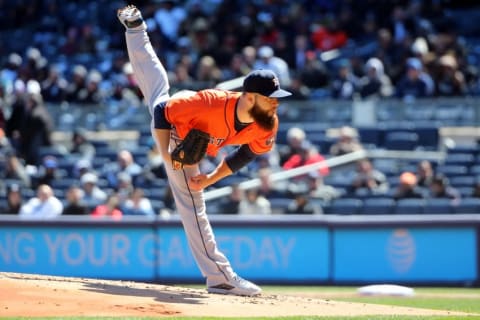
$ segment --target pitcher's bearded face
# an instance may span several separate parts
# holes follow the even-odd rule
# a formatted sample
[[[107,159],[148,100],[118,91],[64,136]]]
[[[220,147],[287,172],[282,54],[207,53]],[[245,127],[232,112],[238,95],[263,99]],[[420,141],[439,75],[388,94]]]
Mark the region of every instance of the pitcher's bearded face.
[[[266,130],[273,130],[275,123],[276,112],[278,105],[278,101],[274,98],[270,98],[259,95],[255,97],[255,101],[253,107],[248,111],[256,123],[261,127]]]

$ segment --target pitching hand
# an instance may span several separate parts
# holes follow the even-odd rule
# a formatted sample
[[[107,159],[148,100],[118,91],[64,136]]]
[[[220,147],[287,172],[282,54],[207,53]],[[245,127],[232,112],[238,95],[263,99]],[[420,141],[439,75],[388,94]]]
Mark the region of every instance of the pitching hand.
[[[189,188],[193,190],[194,191],[199,191],[205,188],[210,185],[208,178],[206,174],[201,174],[194,176],[189,179],[188,184]]]

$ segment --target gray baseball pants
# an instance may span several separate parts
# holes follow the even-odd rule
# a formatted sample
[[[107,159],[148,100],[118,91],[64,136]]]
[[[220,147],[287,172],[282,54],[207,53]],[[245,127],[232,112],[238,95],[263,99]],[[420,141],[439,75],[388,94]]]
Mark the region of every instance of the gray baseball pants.
[[[170,187],[171,187],[175,202],[177,211],[181,218],[191,251],[203,276],[207,278],[207,285],[214,285],[222,283],[235,276],[229,261],[219,250],[209,221],[206,212],[206,207],[203,192],[190,190],[187,184],[189,178],[200,173],[198,165],[174,171],[169,163],[165,164]],[[153,108],[160,103],[169,99],[169,85],[166,71],[154,51],[146,31],[126,30],[126,41],[129,58],[132,65],[135,77],[147,103],[151,115],[153,115]],[[169,151],[173,149],[178,142],[174,129],[172,129]],[[152,119],[151,127],[153,131],[153,119]]]

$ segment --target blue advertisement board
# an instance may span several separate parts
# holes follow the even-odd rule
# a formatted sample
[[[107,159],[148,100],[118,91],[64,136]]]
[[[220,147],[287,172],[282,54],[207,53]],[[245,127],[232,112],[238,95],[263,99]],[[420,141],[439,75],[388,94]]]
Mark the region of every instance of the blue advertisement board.
[[[437,282],[474,281],[477,277],[477,263],[476,232],[474,228],[463,227],[453,228],[416,228],[376,228],[355,229],[345,228],[334,230],[333,275],[333,281],[365,281],[374,282],[384,281]]]
[[[106,226],[90,227],[0,227],[0,271],[45,274],[51,275],[89,277],[111,279],[156,280],[182,279],[196,281],[202,280],[201,274],[192,256],[182,227],[161,227],[155,228],[146,224],[146,227],[118,227],[110,228]],[[230,260],[235,271],[241,275],[253,279],[291,281],[310,280],[323,281],[328,279],[329,271],[329,236],[326,228],[260,228],[220,227],[215,229],[216,239],[219,247]]]
[[[216,227],[215,232],[217,244],[222,252],[227,256],[236,272],[250,279],[275,280],[289,280],[296,281],[309,280],[324,281],[328,279],[329,273],[329,251],[330,245],[327,228],[250,228]],[[183,235],[183,229],[164,228],[158,230],[158,238],[161,239],[160,244],[159,275],[164,278],[173,278],[186,277],[191,278],[200,277],[200,273],[189,250],[187,242]]]
[[[68,276],[95,277],[110,279],[122,278],[147,280],[154,277],[154,267],[148,262],[152,259],[149,255],[152,251],[151,244],[146,239],[149,234],[149,228],[59,228],[45,227],[39,228],[1,227],[0,232],[0,270],[3,271]]]

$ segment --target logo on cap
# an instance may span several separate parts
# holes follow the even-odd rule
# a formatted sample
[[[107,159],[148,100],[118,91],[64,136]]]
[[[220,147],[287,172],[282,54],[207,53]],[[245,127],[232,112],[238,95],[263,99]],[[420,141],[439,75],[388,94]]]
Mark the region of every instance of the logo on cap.
[[[257,93],[267,97],[278,98],[286,97],[291,95],[291,93],[285,90],[281,89],[279,84],[279,80],[273,71],[267,70],[261,69],[263,70],[256,70],[249,73],[244,80],[243,85],[243,90],[246,92]]]

